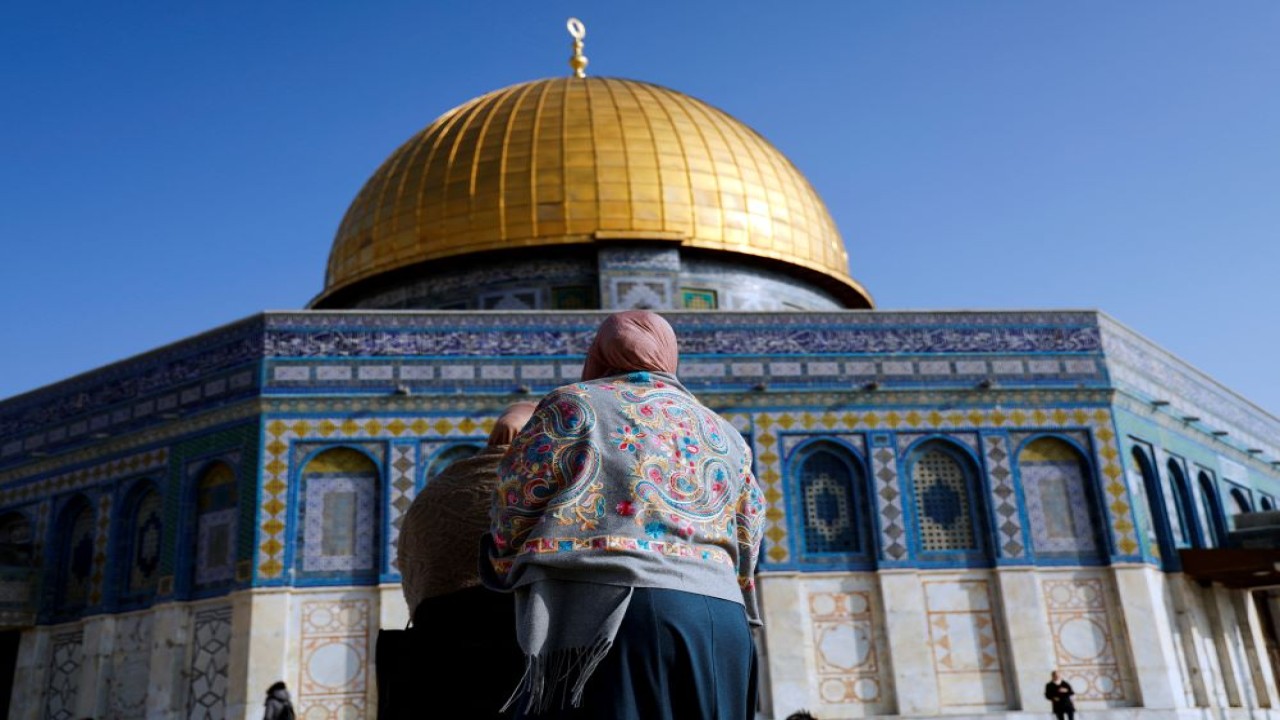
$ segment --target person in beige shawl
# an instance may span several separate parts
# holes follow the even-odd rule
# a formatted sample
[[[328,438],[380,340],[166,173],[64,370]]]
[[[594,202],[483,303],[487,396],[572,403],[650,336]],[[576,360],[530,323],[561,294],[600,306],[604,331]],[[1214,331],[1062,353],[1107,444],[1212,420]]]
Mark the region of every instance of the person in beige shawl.
[[[489,507],[498,483],[497,467],[511,442],[531,416],[535,406],[528,402],[511,405],[495,423],[486,446],[474,456],[452,463],[420,491],[405,516],[398,542],[398,562],[405,598],[412,614],[414,643],[421,658],[421,701],[406,718],[497,718],[504,697],[501,692],[515,683],[524,669],[524,660],[513,631],[514,597],[482,587],[479,576],[480,540],[489,529]],[[492,692],[477,691],[481,685],[492,685]]]

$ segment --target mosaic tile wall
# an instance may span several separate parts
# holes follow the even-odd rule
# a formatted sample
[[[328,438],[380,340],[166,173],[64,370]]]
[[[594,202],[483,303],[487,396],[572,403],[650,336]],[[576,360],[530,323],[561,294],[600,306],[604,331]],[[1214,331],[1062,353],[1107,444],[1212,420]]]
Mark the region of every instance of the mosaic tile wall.
[[[69,516],[70,521],[65,530],[60,528],[63,534],[58,543],[59,549],[58,566],[64,575],[58,598],[61,609],[78,608],[88,605],[92,596],[92,576],[94,571],[96,546],[95,539],[97,523],[93,508],[86,503]]]
[[[131,596],[144,595],[154,592],[158,584],[160,559],[162,552],[163,524],[163,506],[161,494],[150,486],[143,496],[137,500],[131,515],[127,518],[123,530],[130,533],[127,557],[118,558],[118,562],[128,561],[128,576],[124,594]]]
[[[444,272],[421,271],[393,287],[382,287],[348,295],[342,302],[344,307],[367,309],[471,309],[562,310],[595,307],[627,308],[641,303],[656,309],[693,308],[672,293],[675,287],[706,288],[703,292],[724,300],[710,307],[740,310],[836,309],[842,306],[832,296],[784,273],[667,247],[607,246],[597,250],[598,256],[584,256],[580,250],[567,253],[545,248],[538,256],[502,261],[491,258],[469,265],[451,266]],[[591,289],[588,305],[557,302],[562,291],[572,288]],[[597,289],[605,300],[602,306],[596,298]]]
[[[194,580],[195,587],[207,587],[231,581],[235,574],[235,549],[237,517],[236,477],[231,465],[219,460],[213,462],[199,473],[191,473],[196,482],[196,548]]]
[[[1156,400],[1167,402],[1159,411],[1169,425],[1181,434],[1191,434],[1182,417],[1193,416],[1199,419],[1189,429],[1208,445],[1217,440],[1209,434],[1214,430],[1229,430],[1231,434],[1225,442],[1237,448],[1241,462],[1251,465],[1259,475],[1270,479],[1267,490],[1273,492],[1280,490],[1280,483],[1267,463],[1280,459],[1280,420],[1251,406],[1239,396],[1140,335],[1104,315],[1098,315],[1098,324],[1106,354],[1107,368],[1116,385],[1136,395],[1145,402]],[[1249,447],[1263,450],[1254,457],[1246,453]]]
[[[0,487],[26,474],[7,476],[5,469],[34,461],[32,454],[85,446],[95,433],[119,434],[172,423],[174,415],[188,416],[256,395],[259,364],[265,360],[372,357],[414,359],[479,356],[494,358],[581,356],[600,318],[599,314],[566,312],[521,316],[464,313],[360,314],[314,312],[263,314],[0,405]],[[672,312],[685,356],[761,355],[761,368],[774,367],[777,382],[820,380],[843,386],[843,373],[887,385],[911,382],[924,387],[954,381],[958,386],[988,377],[1008,386],[1059,381],[1106,385],[1096,313],[737,313],[733,314]],[[365,381],[385,391],[387,382],[413,379],[351,373],[353,388]],[[893,353],[898,359],[854,358],[865,353]],[[274,382],[296,383],[287,371],[283,376],[265,373]],[[813,355],[849,354],[834,363]],[[321,382],[311,367],[303,367],[307,377]],[[690,380],[703,370],[691,362]],[[733,371],[722,361],[721,372]]]
[[[297,696],[298,716],[310,720],[342,720],[365,717],[372,664],[370,656],[370,624],[371,602],[366,599],[322,599],[301,602],[301,678]]]
[[[226,717],[232,620],[232,610],[230,606],[204,608],[196,611],[192,619],[190,680],[187,689],[186,720],[222,720]]]
[[[736,426],[748,429],[756,462],[756,471],[770,505],[766,520],[766,566],[778,569],[803,566],[802,558],[796,555],[804,539],[791,537],[793,525],[784,498],[783,479],[790,470],[783,461],[787,446],[801,436],[809,439],[854,434],[867,437],[871,478],[870,487],[878,516],[874,520],[882,564],[909,564],[912,556],[903,498],[914,497],[902,484],[907,460],[898,454],[896,436],[903,431],[910,434],[933,433],[980,436],[986,451],[986,487],[990,487],[997,516],[1008,520],[997,528],[1002,538],[997,562],[1030,560],[1029,541],[1018,517],[1021,505],[1007,473],[1011,472],[1007,448],[1009,431],[1054,432],[1072,438],[1083,432],[1092,439],[1100,489],[1106,501],[1107,523],[1115,558],[1140,559],[1133,512],[1120,463],[1109,411],[1104,408],[1020,408],[1007,410],[973,409],[943,413],[930,410],[901,409],[858,412],[783,412],[729,413]]]
[[[912,379],[924,386],[991,378],[1004,387],[1055,380],[1109,384],[1109,371],[1140,393],[1155,378],[1177,378],[1176,387],[1162,386],[1191,410],[1210,406],[1217,425],[1241,428],[1240,443],[1263,442],[1264,455],[1273,454],[1265,439],[1278,435],[1275,423],[1155,346],[1096,313],[879,313],[722,315],[673,314],[688,356],[737,352],[772,355],[761,367],[778,366],[774,382],[786,382],[788,365],[801,371],[792,377],[812,382],[821,376],[825,360],[806,362],[815,353],[919,353],[903,360],[847,357],[836,361],[833,382],[847,375],[890,385]],[[0,487],[8,484],[3,468],[33,460],[28,454],[85,444],[95,432],[118,433],[166,423],[176,410],[186,415],[256,393],[255,365],[263,359],[327,356],[438,357],[467,354],[553,357],[581,353],[599,316],[577,313],[497,319],[474,314],[357,315],[315,312],[265,314],[12,401],[0,404],[0,449]],[[488,333],[486,326],[501,324],[514,332]],[[1107,335],[1108,360],[1102,362],[1102,333]],[[795,361],[776,356],[796,353]],[[828,330],[815,335],[814,326]]]
[[[990,502],[998,536],[997,542],[1000,554],[1005,558],[1015,559],[1024,557],[1026,553],[1026,540],[1019,510],[1020,504],[1010,464],[1009,440],[1006,434],[997,432],[983,435],[983,452],[991,494]]]
[[[371,439],[382,439],[392,442],[432,437],[474,441],[487,436],[495,417],[402,417],[367,418],[358,422],[348,417],[277,419],[267,421],[261,474],[263,483],[258,516],[259,534],[257,573],[259,579],[268,580],[282,577],[288,545],[286,531],[290,498],[288,493],[291,462],[296,464],[297,458],[291,457],[290,446],[323,443],[336,446],[346,441],[359,441],[365,444]],[[394,504],[396,499],[411,499],[406,488],[400,488],[398,496],[388,501],[390,524],[397,524],[403,511]],[[378,498],[390,498],[391,493],[377,494],[371,502],[376,503]],[[392,547],[385,545],[385,557],[392,557]],[[374,487],[375,492],[381,493],[381,485]]]
[[[390,514],[387,530],[384,556],[390,559],[386,571],[398,575],[398,567],[395,562],[399,536],[404,516],[416,496],[418,486],[416,482],[417,470],[417,450],[415,441],[409,440],[391,445],[391,457],[389,465],[390,479],[390,498],[387,506]]]
[[[378,570],[377,506],[381,485],[379,469],[368,456],[349,448],[334,448],[322,452],[307,463],[301,474],[299,524],[301,531],[296,547],[299,577],[349,580],[376,577]]]
[[[1042,437],[1025,446],[1018,457],[1018,470],[1026,501],[1028,522],[1031,528],[1035,551],[1040,555],[1064,554],[1071,555],[1097,556],[1100,550],[1091,502],[1086,485],[1089,473],[1080,456],[1064,441]]]
[[[1119,613],[1109,577],[1099,573],[1078,575],[1061,579],[1041,578],[1041,584],[1054,647],[1056,666],[1075,691],[1077,701],[1097,700],[1124,703],[1133,700],[1131,693],[1131,673],[1123,634],[1118,623]]]

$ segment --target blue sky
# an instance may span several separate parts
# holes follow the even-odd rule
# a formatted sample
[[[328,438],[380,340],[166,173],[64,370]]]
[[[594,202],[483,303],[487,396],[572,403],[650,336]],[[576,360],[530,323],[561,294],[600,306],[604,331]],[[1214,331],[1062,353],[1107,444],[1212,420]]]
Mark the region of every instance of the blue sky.
[[[320,289],[330,240],[347,205],[376,166],[397,146],[443,111],[480,93],[515,82],[568,72],[565,18],[576,14],[587,23],[590,71],[666,84],[717,105],[756,128],[796,162],[824,197],[848,243],[853,273],[886,309],[1101,308],[1267,409],[1280,413],[1280,333],[1274,328],[1280,297],[1280,2],[1087,2],[562,3],[552,2],[425,3],[419,2],[7,3],[0,8],[0,331],[7,349],[0,363],[0,397],[12,396],[262,310],[300,308]]]

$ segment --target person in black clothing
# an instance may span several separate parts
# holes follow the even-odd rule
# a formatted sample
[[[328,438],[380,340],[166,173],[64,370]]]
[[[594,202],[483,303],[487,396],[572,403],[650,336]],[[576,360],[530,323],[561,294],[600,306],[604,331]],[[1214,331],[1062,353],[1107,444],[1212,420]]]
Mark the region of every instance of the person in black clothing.
[[[264,720],[295,720],[295,714],[285,682],[278,681],[268,688],[264,705]]]
[[[1072,699],[1074,692],[1070,684],[1061,677],[1056,670],[1051,673],[1051,681],[1045,686],[1045,698],[1052,703],[1052,711],[1055,716],[1056,720],[1074,720],[1075,709]]]

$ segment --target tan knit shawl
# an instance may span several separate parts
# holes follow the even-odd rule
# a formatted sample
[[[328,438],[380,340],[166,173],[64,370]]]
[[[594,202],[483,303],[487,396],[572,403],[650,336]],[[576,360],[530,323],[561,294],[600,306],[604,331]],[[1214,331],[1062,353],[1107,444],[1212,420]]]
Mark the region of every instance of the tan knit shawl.
[[[437,596],[480,585],[478,570],[480,539],[489,529],[489,508],[498,482],[497,467],[507,449],[506,444],[483,448],[475,456],[454,462],[420,491],[405,516],[398,542],[398,562],[405,598],[411,614],[423,599]]]

